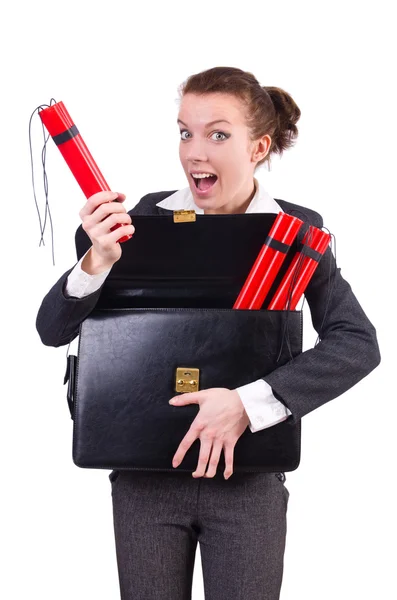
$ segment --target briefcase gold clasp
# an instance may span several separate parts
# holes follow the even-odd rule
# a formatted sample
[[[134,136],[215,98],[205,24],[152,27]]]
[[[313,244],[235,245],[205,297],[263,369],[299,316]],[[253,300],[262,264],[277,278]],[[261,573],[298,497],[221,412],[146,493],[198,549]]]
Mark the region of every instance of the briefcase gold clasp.
[[[184,222],[195,222],[196,220],[196,212],[193,210],[179,209],[181,210],[174,210],[173,213],[173,219],[175,223]]]
[[[175,391],[180,392],[194,392],[199,390],[199,368],[180,368],[182,367],[176,369],[176,378]]]

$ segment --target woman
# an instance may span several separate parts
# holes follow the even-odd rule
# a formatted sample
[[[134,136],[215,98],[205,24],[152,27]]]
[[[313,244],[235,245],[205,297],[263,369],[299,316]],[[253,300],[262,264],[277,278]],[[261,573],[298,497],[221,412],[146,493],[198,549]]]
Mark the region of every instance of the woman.
[[[236,389],[216,388],[179,396],[177,405],[195,402],[199,404],[198,427],[191,427],[175,453],[173,465],[177,468],[194,439],[200,437],[200,454],[196,473],[124,471],[115,470],[111,473],[114,525],[121,596],[122,600],[184,600],[190,598],[196,546],[199,540],[206,598],[217,600],[239,598],[254,600],[277,600],[280,594],[286,533],[286,514],[289,495],[282,473],[233,473],[233,447],[248,425],[253,433],[287,419],[294,423],[308,413],[347,390],[373,370],[380,362],[376,332],[335,263],[329,247],[305,292],[310,307],[313,324],[322,339],[318,345],[261,379]],[[285,211],[321,228],[323,218],[310,208],[271,198],[254,176],[256,169],[270,159],[272,153],[281,153],[292,145],[296,135],[300,110],[289,94],[278,88],[261,86],[252,74],[235,68],[217,67],[192,76],[182,85],[178,121],[180,128],[180,159],[190,186],[180,191],[151,193],[143,197],[128,213],[123,206],[124,194],[101,192],[90,197],[80,212],[82,227],[92,241],[92,246],[76,265],[62,276],[43,300],[37,316],[37,329],[44,344],[54,346],[67,344],[78,335],[79,325],[96,306],[105,279],[123,251],[117,239],[134,233],[131,216],[169,214],[175,209],[188,208],[202,214],[220,214]],[[223,449],[225,457],[226,471],[220,474],[216,467]],[[334,278],[332,297],[328,298],[330,265]],[[111,232],[116,223],[123,225]]]

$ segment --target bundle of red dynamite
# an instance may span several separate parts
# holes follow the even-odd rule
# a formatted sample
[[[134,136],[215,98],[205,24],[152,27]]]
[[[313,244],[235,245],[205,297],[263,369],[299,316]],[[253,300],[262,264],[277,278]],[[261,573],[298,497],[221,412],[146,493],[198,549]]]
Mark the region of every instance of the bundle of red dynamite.
[[[111,191],[111,190],[93,158],[77,128],[62,101],[61,101],[39,111],[41,120],[57,146],[83,192],[87,198],[96,193],[102,191]],[[122,242],[129,240],[131,236],[124,236],[117,241]],[[117,224],[110,229],[113,231],[122,225]]]

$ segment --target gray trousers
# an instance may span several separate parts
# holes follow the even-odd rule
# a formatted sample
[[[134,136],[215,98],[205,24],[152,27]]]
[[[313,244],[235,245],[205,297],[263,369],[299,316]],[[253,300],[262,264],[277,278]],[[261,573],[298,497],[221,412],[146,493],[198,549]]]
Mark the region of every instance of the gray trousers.
[[[282,579],[287,526],[286,517],[289,492],[285,485],[285,473],[235,473],[226,481],[221,471],[212,478],[193,478],[191,473],[114,470],[110,474],[115,540],[121,600],[191,600],[193,572],[197,540],[200,544],[205,600],[279,600]]]

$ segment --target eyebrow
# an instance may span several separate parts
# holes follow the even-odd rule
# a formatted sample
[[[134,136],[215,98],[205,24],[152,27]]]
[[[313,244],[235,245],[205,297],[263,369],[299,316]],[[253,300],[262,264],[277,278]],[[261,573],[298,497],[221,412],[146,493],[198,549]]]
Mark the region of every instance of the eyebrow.
[[[210,127],[212,125],[216,123],[223,122],[227,123],[231,125],[232,125],[229,121],[222,119],[218,120],[215,120],[208,123],[207,123],[206,127]],[[178,119],[177,122],[178,123],[180,123],[186,126],[187,128],[187,124],[182,121],[183,120]]]

